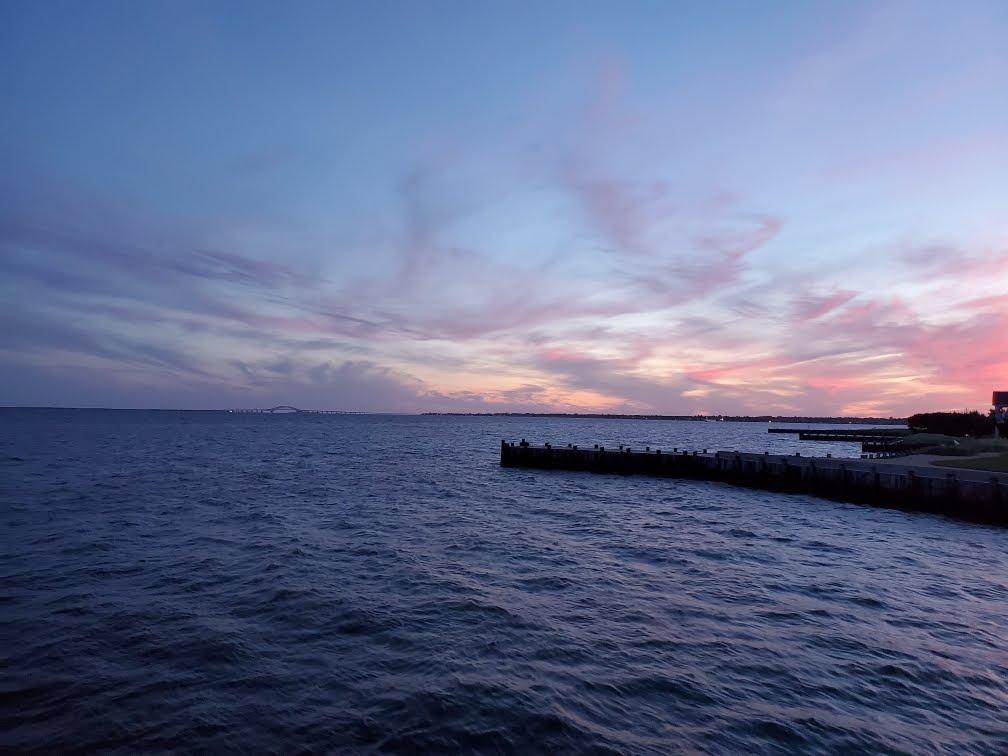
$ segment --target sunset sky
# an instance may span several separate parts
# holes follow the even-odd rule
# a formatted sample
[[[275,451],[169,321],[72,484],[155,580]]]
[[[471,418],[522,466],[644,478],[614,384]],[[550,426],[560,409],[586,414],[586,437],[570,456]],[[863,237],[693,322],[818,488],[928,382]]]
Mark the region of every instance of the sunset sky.
[[[217,408],[279,405],[373,411],[588,411],[673,413],[890,414],[988,405],[992,388],[1008,388],[1008,3],[349,2],[5,2],[0,13],[0,405]]]

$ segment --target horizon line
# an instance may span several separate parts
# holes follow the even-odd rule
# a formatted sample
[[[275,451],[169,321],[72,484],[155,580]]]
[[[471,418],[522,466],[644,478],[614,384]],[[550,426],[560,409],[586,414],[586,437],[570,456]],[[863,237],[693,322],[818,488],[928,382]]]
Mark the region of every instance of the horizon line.
[[[513,410],[497,411],[424,410],[412,411],[354,410],[306,408],[293,412],[277,412],[261,411],[257,408],[130,407],[43,405],[0,405],[0,410],[39,410],[169,412],[218,412],[230,414],[305,414],[370,415],[423,416],[471,416],[498,417],[511,416],[534,417],[570,417],[593,418],[660,419],[731,418],[742,418],[768,420],[779,419],[814,419],[890,421],[905,421],[908,416],[804,414],[779,414],[761,413],[753,414],[707,413],[682,414],[670,413],[633,413],[534,411]],[[971,409],[956,410],[926,410],[931,412],[942,411],[960,411],[965,412],[978,411]]]

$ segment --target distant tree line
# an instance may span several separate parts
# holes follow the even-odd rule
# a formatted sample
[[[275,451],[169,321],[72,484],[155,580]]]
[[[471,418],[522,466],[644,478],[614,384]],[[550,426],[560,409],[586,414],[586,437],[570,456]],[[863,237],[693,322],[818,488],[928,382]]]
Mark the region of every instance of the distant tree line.
[[[976,411],[970,412],[943,412],[921,413],[910,416],[907,421],[908,426],[915,432],[928,432],[961,437],[965,436],[978,437],[992,435],[994,431],[994,419],[992,411],[986,414]]]

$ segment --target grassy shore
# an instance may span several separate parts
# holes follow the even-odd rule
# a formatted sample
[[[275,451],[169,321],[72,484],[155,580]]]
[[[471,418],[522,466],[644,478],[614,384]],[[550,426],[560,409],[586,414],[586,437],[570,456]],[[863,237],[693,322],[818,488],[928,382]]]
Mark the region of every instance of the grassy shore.
[[[938,434],[918,433],[900,439],[898,443],[899,448],[944,456],[968,457],[986,453],[1008,454],[1008,440],[1004,439],[984,438],[960,438]]]
[[[899,440],[898,446],[910,453],[940,456],[948,459],[934,460],[930,464],[942,467],[999,472],[1008,472],[1008,439],[955,437],[929,433],[917,433]]]
[[[937,460],[932,462],[933,465],[944,467],[953,468],[977,470],[996,472],[1008,472],[1008,454],[1003,453],[995,456],[977,457],[964,459],[958,458],[953,458],[945,460]]]

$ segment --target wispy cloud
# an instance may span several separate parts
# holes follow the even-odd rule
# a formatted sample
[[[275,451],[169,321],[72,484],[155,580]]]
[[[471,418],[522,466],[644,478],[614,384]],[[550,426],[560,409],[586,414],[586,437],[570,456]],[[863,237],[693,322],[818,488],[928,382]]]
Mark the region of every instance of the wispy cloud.
[[[344,48],[270,56],[276,70],[252,88],[230,61],[215,70],[233,101],[189,97],[204,72],[177,54],[161,61],[168,71],[180,67],[179,91],[134,102],[118,80],[97,80],[93,64],[52,70],[53,58],[20,45],[25,65],[7,73],[19,82],[0,146],[6,169],[0,179],[0,402],[192,405],[297,403],[351,409],[596,409],[665,412],[899,412],[979,404],[1008,371],[999,334],[1008,331],[1008,233],[1000,200],[1008,110],[999,96],[1008,84],[998,4],[959,10],[885,3],[804,12],[798,29],[775,11],[764,15],[775,44],[755,47],[707,22],[614,25],[585,10],[586,37],[538,42],[522,27],[511,31],[534,50],[470,70],[452,56],[417,55],[424,69],[344,82],[354,65],[315,65]],[[132,50],[91,50],[92,36],[82,33],[71,48],[53,43],[73,60],[80,46],[145,80],[147,68]],[[137,106],[127,126],[108,116],[123,101]],[[83,92],[98,97],[109,86],[109,101],[82,109]],[[135,47],[158,57],[162,40]]]

